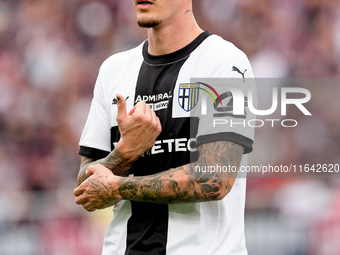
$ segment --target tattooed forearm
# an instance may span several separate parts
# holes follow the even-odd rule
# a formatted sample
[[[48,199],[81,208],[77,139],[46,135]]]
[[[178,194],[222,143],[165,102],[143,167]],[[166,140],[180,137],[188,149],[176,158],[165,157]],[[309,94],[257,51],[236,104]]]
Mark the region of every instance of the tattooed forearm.
[[[77,184],[78,186],[90,176],[86,175],[87,166],[92,162],[94,162],[95,161],[91,158],[85,157],[86,156],[81,156],[80,171],[79,169],[77,180]]]
[[[244,148],[234,143],[221,141],[202,145],[198,148],[200,156],[197,162],[153,175],[149,176],[122,178],[119,187],[119,194],[122,199],[160,203],[198,202],[205,201],[211,201],[221,199],[230,192],[238,172],[221,173],[216,171],[215,172],[197,171],[199,169],[203,169],[203,167],[215,166],[218,164],[222,166],[230,165],[235,166],[238,170]]]
[[[127,170],[128,170],[132,167],[133,163],[134,162],[129,161],[120,154],[118,150],[115,149],[105,158],[101,160],[100,164],[101,164],[109,169],[116,175],[123,176],[127,174]]]
[[[119,152],[118,150],[113,150],[107,157],[99,160],[94,161],[94,159],[83,156],[81,157],[81,161],[80,168],[77,179],[77,182],[78,186],[85,180],[89,177],[86,173],[87,167],[93,164],[100,164],[106,167],[112,171],[115,175],[124,176],[126,176],[133,163],[133,162],[129,161],[122,156]]]

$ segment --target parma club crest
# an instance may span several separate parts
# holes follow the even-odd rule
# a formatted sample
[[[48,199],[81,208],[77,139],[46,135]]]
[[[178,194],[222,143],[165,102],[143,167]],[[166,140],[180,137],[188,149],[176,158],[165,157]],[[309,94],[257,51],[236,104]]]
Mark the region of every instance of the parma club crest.
[[[198,101],[199,97],[199,84],[197,83],[184,83],[179,85],[179,95],[178,100],[179,104],[184,110],[188,112],[193,109],[196,105]]]

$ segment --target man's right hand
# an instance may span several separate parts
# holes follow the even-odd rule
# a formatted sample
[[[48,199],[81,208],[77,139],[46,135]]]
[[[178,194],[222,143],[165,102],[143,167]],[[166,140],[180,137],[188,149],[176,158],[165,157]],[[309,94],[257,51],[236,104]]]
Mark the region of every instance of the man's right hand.
[[[126,159],[130,161],[136,160],[148,150],[153,146],[162,129],[160,121],[153,110],[143,101],[138,102],[131,110],[127,115],[126,108],[126,102],[124,98],[120,93],[116,95],[117,99],[118,112],[116,118],[121,136],[116,148],[121,155]]]

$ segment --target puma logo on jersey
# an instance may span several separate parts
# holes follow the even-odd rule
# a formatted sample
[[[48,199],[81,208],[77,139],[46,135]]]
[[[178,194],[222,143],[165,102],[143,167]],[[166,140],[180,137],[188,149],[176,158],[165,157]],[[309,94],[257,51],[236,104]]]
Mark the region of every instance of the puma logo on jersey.
[[[236,67],[234,65],[232,68],[232,71],[235,71],[242,75],[244,83],[245,81],[245,76],[244,75],[247,70],[246,68],[244,72],[242,72]]]

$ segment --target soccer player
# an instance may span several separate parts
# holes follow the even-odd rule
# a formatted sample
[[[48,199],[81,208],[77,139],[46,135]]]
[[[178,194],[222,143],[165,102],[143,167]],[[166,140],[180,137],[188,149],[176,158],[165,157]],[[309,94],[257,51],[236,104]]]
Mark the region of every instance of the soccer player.
[[[160,0],[134,1],[138,24],[147,30],[148,39],[136,48],[109,57],[101,66],[94,90],[94,95],[89,115],[80,140],[81,167],[78,176],[78,186],[74,191],[75,201],[89,211],[105,208],[114,205],[114,217],[106,233],[102,254],[132,255],[136,254],[205,255],[246,255],[244,231],[245,178],[237,178],[235,172],[205,171],[210,166],[222,168],[227,166],[236,169],[245,164],[253,143],[253,130],[245,125],[248,116],[236,116],[232,114],[232,107],[222,106],[222,100],[231,95],[226,91],[222,94],[206,83],[192,83],[191,78],[221,78],[225,81],[239,80],[240,87],[244,90],[251,86],[252,70],[247,57],[231,43],[200,28],[194,18],[192,11],[192,0]],[[214,98],[207,97],[207,113],[200,115],[190,113],[198,104],[198,92],[209,92]],[[226,124],[235,119],[239,125],[213,125],[215,118]]]

